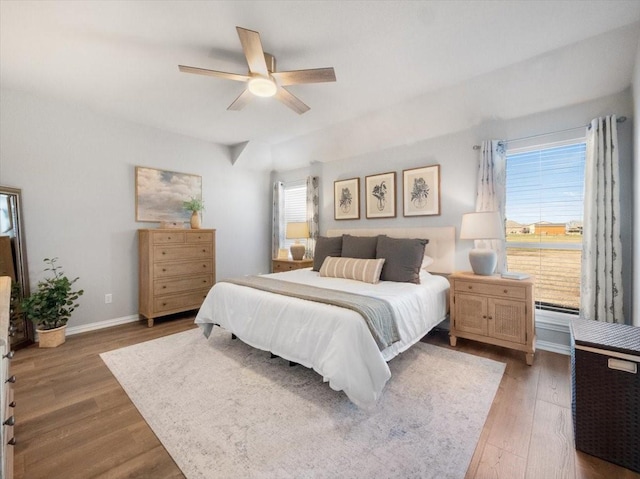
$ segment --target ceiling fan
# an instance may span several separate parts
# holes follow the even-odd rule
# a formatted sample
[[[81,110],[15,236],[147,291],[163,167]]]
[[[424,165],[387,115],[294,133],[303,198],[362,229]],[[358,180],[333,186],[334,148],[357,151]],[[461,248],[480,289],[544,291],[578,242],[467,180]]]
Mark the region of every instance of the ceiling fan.
[[[180,65],[179,70],[183,72],[223,78],[247,83],[247,87],[231,104],[227,110],[240,110],[251,100],[252,96],[267,97],[273,96],[300,115],[311,109],[284,87],[289,85],[309,83],[332,82],[336,81],[335,73],[332,67],[324,68],[276,72],[276,60],[274,56],[264,52],[258,32],[239,27],[236,27],[248,65],[249,72],[245,75]]]

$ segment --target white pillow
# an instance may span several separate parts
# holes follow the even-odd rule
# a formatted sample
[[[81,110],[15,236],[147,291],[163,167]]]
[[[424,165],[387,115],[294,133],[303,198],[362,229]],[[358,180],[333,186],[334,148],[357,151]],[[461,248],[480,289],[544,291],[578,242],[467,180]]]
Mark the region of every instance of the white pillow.
[[[343,257],[335,257],[327,256],[324,261],[320,269],[319,273],[321,277],[329,277],[351,279],[373,284],[375,284],[379,282],[385,258],[375,259],[362,259]]]
[[[434,259],[429,256],[425,255],[423,258],[421,266],[421,269],[426,271],[429,266],[434,262]]]

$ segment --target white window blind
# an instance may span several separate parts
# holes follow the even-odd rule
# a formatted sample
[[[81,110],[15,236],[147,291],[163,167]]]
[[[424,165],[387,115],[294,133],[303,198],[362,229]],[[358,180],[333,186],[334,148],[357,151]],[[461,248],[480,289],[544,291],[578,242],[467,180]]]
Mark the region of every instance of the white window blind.
[[[585,151],[586,147],[584,137],[550,145],[529,146],[525,148],[507,150],[506,185],[506,216],[507,264],[510,271],[527,272],[535,278],[535,300],[537,308],[576,314],[579,309],[584,186]]]
[[[306,212],[306,197],[307,191],[306,184],[306,180],[300,180],[298,181],[285,183],[283,188],[284,192],[284,227],[286,233],[286,225],[291,222],[303,222],[307,221]],[[295,239],[285,239],[285,241],[281,248],[289,248],[295,241]]]

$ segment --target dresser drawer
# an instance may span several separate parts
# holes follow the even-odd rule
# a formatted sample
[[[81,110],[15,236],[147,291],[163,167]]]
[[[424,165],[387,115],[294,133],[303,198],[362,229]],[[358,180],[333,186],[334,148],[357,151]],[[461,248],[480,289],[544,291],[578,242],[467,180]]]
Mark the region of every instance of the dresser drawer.
[[[498,285],[468,281],[463,281],[455,280],[455,292],[477,293],[477,294],[508,298],[513,299],[526,299],[526,287]]]
[[[152,242],[155,244],[162,244],[185,243],[185,232],[178,230],[174,232],[158,231],[152,233]]]
[[[190,231],[186,233],[186,243],[192,243],[205,242],[212,243],[213,241],[213,232],[204,232]]]
[[[160,313],[175,310],[181,310],[198,309],[202,304],[209,290],[208,288],[202,290],[191,292],[185,294],[169,296],[154,299],[154,313]]]
[[[176,262],[163,262],[154,266],[153,275],[154,279],[165,278],[175,276],[179,276],[192,274],[213,273],[213,260],[209,259],[204,260],[196,260]]]
[[[154,295],[158,296],[161,295],[190,291],[201,288],[211,288],[213,285],[213,278],[211,274],[207,275],[188,276],[181,278],[166,279],[160,280],[154,282]]]
[[[187,259],[199,259],[197,258],[207,259],[213,257],[213,246],[210,244],[185,244],[180,246],[166,245],[162,245],[154,246],[154,261],[176,260]]]

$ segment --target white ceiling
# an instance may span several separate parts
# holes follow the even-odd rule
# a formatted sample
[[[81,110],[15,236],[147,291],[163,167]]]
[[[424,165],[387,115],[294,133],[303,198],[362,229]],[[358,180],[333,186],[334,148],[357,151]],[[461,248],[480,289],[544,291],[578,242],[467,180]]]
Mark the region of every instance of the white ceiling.
[[[260,156],[260,167],[285,169],[302,166],[312,161],[328,161],[439,134],[474,123],[478,117],[513,117],[616,93],[630,85],[640,30],[640,1],[620,1],[196,1],[0,1],[0,86],[65,100],[138,123],[230,146],[249,141],[245,157]],[[239,82],[178,72],[178,64],[245,74],[247,69],[235,25],[260,32],[264,49],[277,57],[278,71],[334,66],[338,82],[291,86],[290,90],[312,108],[301,117],[274,99],[256,99],[240,112],[225,110],[245,86]],[[458,125],[445,125],[433,115],[449,106],[463,117]],[[237,146],[230,149],[230,157],[244,150]]]

